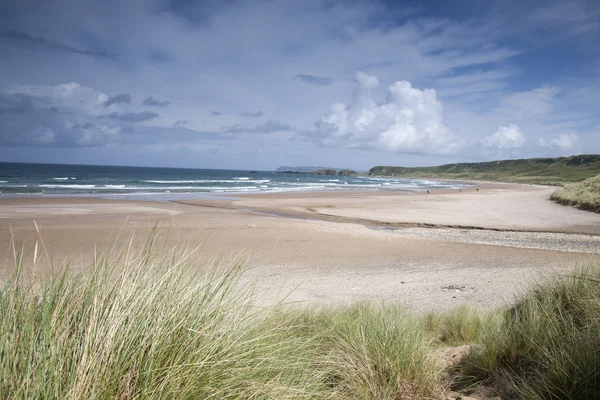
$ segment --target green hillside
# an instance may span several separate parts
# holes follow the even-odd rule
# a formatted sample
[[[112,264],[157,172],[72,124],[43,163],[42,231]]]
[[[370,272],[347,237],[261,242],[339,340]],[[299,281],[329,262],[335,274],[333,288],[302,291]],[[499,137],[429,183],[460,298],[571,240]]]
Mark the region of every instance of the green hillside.
[[[450,164],[432,167],[405,167],[377,166],[370,169],[369,176],[397,176],[421,178],[435,178],[464,179],[543,184],[556,184],[560,185],[570,182],[578,182],[596,175],[600,174],[600,155],[577,155],[577,156],[554,158],[540,158],[483,162]]]

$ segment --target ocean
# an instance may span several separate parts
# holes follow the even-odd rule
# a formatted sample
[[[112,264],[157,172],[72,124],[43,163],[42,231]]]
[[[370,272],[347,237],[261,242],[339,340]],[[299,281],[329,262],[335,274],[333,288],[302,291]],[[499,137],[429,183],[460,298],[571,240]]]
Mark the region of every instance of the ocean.
[[[194,198],[209,198],[217,195],[230,194],[277,192],[361,190],[421,191],[429,189],[469,187],[465,184],[420,179],[364,177],[323,176],[307,174],[285,174],[268,171],[197,169],[142,167],[48,164],[8,163],[0,163],[0,197],[29,196],[93,196],[107,198],[117,198],[159,200]]]

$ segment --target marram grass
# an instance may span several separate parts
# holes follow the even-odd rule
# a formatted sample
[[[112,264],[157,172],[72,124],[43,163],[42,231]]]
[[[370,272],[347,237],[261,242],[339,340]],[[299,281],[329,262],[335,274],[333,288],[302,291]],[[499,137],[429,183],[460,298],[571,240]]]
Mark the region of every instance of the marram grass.
[[[251,286],[240,285],[241,265],[196,265],[193,251],[165,248],[154,234],[137,252],[134,242],[122,249],[114,248],[94,261],[88,273],[78,273],[68,266],[37,284],[21,277],[23,258],[16,249],[17,274],[0,288],[0,399],[91,399],[128,398],[213,399],[373,399],[432,398],[441,393],[431,357],[427,350],[429,341],[411,316],[397,308],[387,309],[365,304],[341,310],[298,310],[281,307],[265,310],[256,306],[256,295]]]
[[[299,354],[310,355],[316,345],[309,339],[286,336],[287,326],[261,324],[262,313],[252,306],[253,293],[236,285],[240,272],[240,266],[222,267],[216,262],[209,266],[193,264],[193,253],[166,249],[151,241],[135,255],[131,245],[113,259],[105,256],[94,261],[91,274],[77,275],[67,267],[43,282],[40,286],[27,283],[18,276],[2,286],[0,297],[0,398],[46,398],[66,399],[147,398],[314,398],[313,388],[319,372],[306,366],[309,357],[299,358]]]
[[[487,325],[495,329],[483,329],[479,346],[463,360],[459,373],[459,380],[463,383],[482,383],[496,388],[498,392],[509,398],[536,399],[600,399],[600,269],[595,269],[580,270],[573,275],[554,279],[532,290],[516,303],[499,314],[495,314],[496,323]]]
[[[551,199],[561,204],[575,207],[581,209],[600,213],[600,175],[589,178],[580,182],[568,184],[564,187],[559,189],[551,195]]]
[[[489,392],[517,399],[600,399],[600,273],[596,268],[548,282],[524,295],[516,304],[487,313],[466,307],[420,316],[411,314],[398,304],[366,302],[334,307],[287,307],[281,304],[271,309],[258,308],[253,287],[241,283],[242,265],[196,264],[195,252],[165,247],[155,234],[139,249],[133,241],[121,249],[114,247],[93,262],[85,274],[66,267],[39,282],[21,277],[23,256],[15,246],[16,274],[0,286],[0,399],[366,399],[444,399],[449,388],[466,391],[483,386]],[[440,348],[476,343],[464,359],[449,370],[436,357]]]

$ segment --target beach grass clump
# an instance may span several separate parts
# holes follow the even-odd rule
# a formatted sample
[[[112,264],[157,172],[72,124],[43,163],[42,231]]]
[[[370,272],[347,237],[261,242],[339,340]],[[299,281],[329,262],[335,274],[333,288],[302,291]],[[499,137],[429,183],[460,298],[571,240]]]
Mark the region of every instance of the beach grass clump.
[[[559,189],[550,196],[552,200],[561,204],[575,207],[581,209],[600,213],[600,174],[577,183],[571,183]]]
[[[477,309],[471,306],[465,305],[461,305],[444,312],[429,312],[422,317],[422,321],[424,328],[430,336],[433,336],[439,344],[451,346],[472,343],[480,342],[482,333],[485,329],[489,329],[487,316]]]
[[[431,337],[423,330],[419,318],[411,314],[402,306],[392,303],[361,302],[348,306],[316,309],[288,310],[292,315],[299,315],[310,328],[305,334],[318,338],[321,356],[319,362],[326,374],[326,384],[336,394],[336,398],[353,399],[404,399],[439,398],[443,391],[439,378],[439,369],[433,354]]]
[[[529,399],[597,399],[600,394],[600,270],[578,271],[574,276],[553,280],[532,290],[514,305],[502,313],[494,315],[498,323],[488,325],[491,329],[484,330],[480,342],[461,363],[458,382],[464,385],[482,384],[493,387],[500,393],[510,398]]]
[[[22,277],[23,254],[15,246],[16,274],[0,287],[0,398],[96,399],[117,398],[147,398],[368,399],[404,399],[436,397],[442,393],[435,364],[429,350],[430,341],[417,320],[399,306],[366,303],[325,309],[275,307],[267,310],[257,306],[257,295],[252,286],[239,282],[244,269],[239,265],[225,266],[216,261],[208,265],[196,265],[194,252],[165,247],[155,234],[141,248],[133,242],[121,249],[112,248],[93,262],[89,272],[66,266],[42,281]]]
[[[17,274],[0,288],[0,398],[89,399],[130,398],[319,398],[321,383],[320,371],[307,364],[312,360],[315,347],[311,337],[289,336],[289,325],[270,321],[267,325],[261,311],[254,306],[252,290],[238,285],[241,270],[239,265],[224,267],[217,262],[208,265],[195,265],[192,252],[164,248],[152,239],[137,253],[133,245],[96,259],[90,273],[76,273],[73,268],[65,268],[39,283],[25,280],[20,274],[21,266],[17,265]],[[16,250],[17,264],[22,264],[22,255]]]

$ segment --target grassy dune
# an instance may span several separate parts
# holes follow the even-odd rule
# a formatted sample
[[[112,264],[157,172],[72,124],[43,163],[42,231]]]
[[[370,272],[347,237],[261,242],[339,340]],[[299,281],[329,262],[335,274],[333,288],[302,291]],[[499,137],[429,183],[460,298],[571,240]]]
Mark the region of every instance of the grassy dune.
[[[594,399],[600,396],[600,289],[600,273],[595,269],[587,271],[580,271],[573,276],[556,279],[533,290],[511,307],[501,312],[488,316],[487,327],[481,331],[480,346],[466,356],[458,368],[455,385],[459,387],[469,384],[486,384],[507,397],[530,399]]]
[[[378,166],[371,168],[368,175],[381,176],[401,176],[419,178],[433,178],[464,179],[511,182],[537,184],[556,184],[561,185],[568,182],[578,182],[593,176],[600,174],[600,155],[579,155],[570,157],[509,160],[485,162],[450,164],[432,167],[404,167]]]
[[[443,399],[450,390],[470,391],[485,389],[488,393],[527,399],[593,399],[600,394],[600,271],[596,269],[538,287],[513,306],[485,314],[463,307],[444,313],[413,316],[397,304],[362,303],[330,308],[291,308],[280,306],[267,310],[257,307],[253,288],[238,284],[242,271],[239,266],[195,265],[194,252],[165,248],[154,238],[138,251],[135,245],[113,250],[95,261],[88,275],[65,268],[40,284],[28,283],[18,272],[0,288],[0,398],[95,399],[117,398],[312,399]],[[474,344],[461,362],[449,366],[440,361],[439,352],[465,344]],[[16,247],[17,267],[24,261]]]
[[[600,175],[587,179],[581,182],[569,184],[553,193],[551,199],[561,204],[566,205],[573,206],[577,208],[600,213]]]

